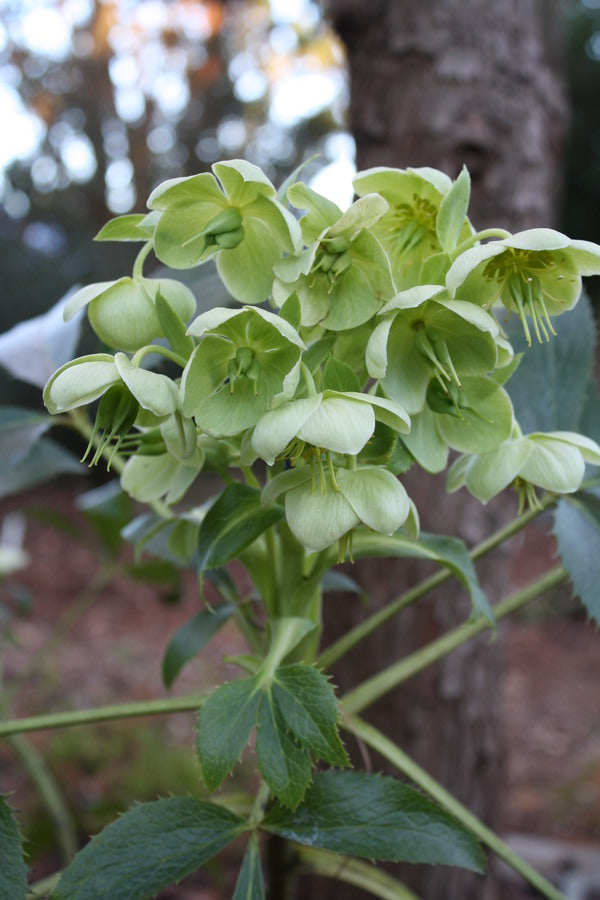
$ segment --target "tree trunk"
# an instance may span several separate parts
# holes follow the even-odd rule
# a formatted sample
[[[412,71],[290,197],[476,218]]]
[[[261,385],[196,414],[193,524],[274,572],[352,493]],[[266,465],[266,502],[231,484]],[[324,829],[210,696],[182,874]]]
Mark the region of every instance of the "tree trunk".
[[[330,0],[329,13],[347,48],[351,96],[351,126],[357,142],[359,170],[374,166],[435,166],[455,178],[464,162],[472,177],[471,219],[477,229],[497,225],[513,231],[552,223],[557,201],[557,169],[563,142],[566,106],[561,81],[557,74],[554,5],[536,0],[405,0],[391,3],[384,0]],[[493,829],[499,825],[503,754],[499,716],[500,641],[493,644],[485,637],[466,646],[369,709],[366,717],[407,751]],[[451,583],[431,598],[402,613],[334,667],[334,679],[341,693],[386,665],[425,644],[468,616],[467,598],[457,585]],[[471,545],[515,514],[513,498],[497,500],[485,508],[463,491],[449,498],[445,493],[444,478],[411,471],[403,481],[422,514],[422,529],[461,536]],[[395,872],[426,900],[479,900],[500,896],[492,873],[486,880],[454,868],[406,867]],[[351,572],[370,592],[370,611],[393,597],[424,574],[421,567],[407,561],[363,561]],[[338,596],[325,601],[325,645],[364,617],[365,609],[357,599]],[[508,591],[506,549],[478,570],[489,599],[496,600]],[[339,883],[300,883],[298,897],[332,898],[341,896]],[[344,886],[344,900],[366,895]],[[386,769],[384,762],[373,757],[374,770]],[[356,762],[361,765],[359,748],[350,748]]]

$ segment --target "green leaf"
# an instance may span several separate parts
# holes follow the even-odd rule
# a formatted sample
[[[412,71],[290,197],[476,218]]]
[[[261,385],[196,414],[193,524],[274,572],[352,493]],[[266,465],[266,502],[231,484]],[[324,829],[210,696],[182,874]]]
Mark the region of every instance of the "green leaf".
[[[454,182],[450,190],[441,200],[436,219],[436,229],[438,240],[445,251],[450,254],[456,247],[459,236],[464,225],[470,198],[470,178],[468,170],[463,166],[462,171]]]
[[[272,696],[284,723],[293,733],[299,742],[310,750],[314,757],[336,767],[349,765],[347,756],[338,734],[338,707],[333,689],[325,676],[312,666],[300,664],[281,667],[276,671],[272,689]]]
[[[534,343],[528,348],[520,323],[516,317],[509,323],[508,332],[516,353],[522,352],[523,356],[518,367],[505,386],[512,400],[516,418],[524,434],[538,431],[579,430],[586,401],[586,394],[591,375],[594,355],[595,327],[589,299],[583,294],[574,309],[562,315],[556,325],[558,334],[546,343]]]
[[[70,453],[61,446],[48,439],[42,438],[32,446],[29,452],[15,465],[2,467],[0,474],[0,497],[12,495],[42,483],[63,474],[85,475],[86,471],[85,467]]]
[[[146,216],[143,214],[129,214],[116,217],[107,222],[96,235],[94,240],[101,241],[147,241],[152,239],[153,228],[147,226],[142,224]]]
[[[357,582],[345,573],[337,570],[329,570],[324,575],[321,582],[321,589],[325,592],[336,592],[353,593],[365,598],[365,591]]]
[[[360,531],[355,535],[353,543],[353,557],[357,559],[367,556],[424,558],[432,560],[448,568],[457,579],[463,584],[470,594],[473,608],[473,616],[483,614],[490,623],[494,623],[493,613],[486,597],[479,585],[475,568],[464,543],[456,538],[440,535],[421,533],[416,541],[401,535],[386,536]]]
[[[206,610],[195,615],[177,629],[170,641],[165,652],[162,663],[162,678],[166,687],[170,688],[185,664],[197,655],[227,621],[236,607],[221,603],[215,610]]]
[[[228,486],[210,508],[200,525],[198,551],[198,572],[201,577],[205,569],[218,567],[233,559],[267,529],[282,519],[284,514],[282,509],[277,506],[262,508],[260,500],[260,491],[239,483],[235,483]]]
[[[600,625],[600,596],[598,589],[600,578],[600,503],[597,494],[582,492],[574,496],[561,499],[556,507],[553,530],[558,542],[558,551],[564,566],[568,573],[576,593],[585,607],[591,619]]]
[[[271,692],[267,691],[263,696],[259,711],[257,723],[256,749],[259,768],[270,790],[285,806],[295,809],[302,800],[311,779],[311,760],[309,751],[299,743],[286,725],[273,699]]]
[[[323,390],[327,389],[340,392],[360,392],[361,388],[358,378],[352,368],[345,363],[335,358],[330,356],[325,365],[323,376]]]
[[[253,836],[249,844],[244,858],[242,867],[236,885],[232,900],[264,900],[265,896],[258,845],[257,839]]]
[[[23,856],[22,843],[17,824],[10,808],[1,794],[0,796],[0,897],[12,900],[18,900],[25,897],[27,889],[27,871]]]
[[[345,854],[385,861],[400,861],[459,866],[481,873],[485,871],[485,858],[476,840],[447,813],[413,789],[391,778],[363,772],[327,772],[316,774],[301,806],[292,813],[281,806],[275,806],[261,823],[266,830],[299,843]]]
[[[203,705],[199,713],[197,749],[204,779],[209,789],[213,790],[218,787],[240,757],[256,721],[261,695],[255,678],[248,678],[224,684],[212,693]]]
[[[191,797],[170,797],[134,807],[92,839],[76,856],[61,878],[53,896],[54,900],[138,900],[155,896],[158,892],[204,864],[245,829],[246,822],[235,814],[218,805]]]
[[[183,320],[173,309],[169,302],[168,302],[159,289],[156,294],[155,305],[159,322],[164,334],[172,348],[175,352],[187,360],[191,354],[195,346],[192,338],[186,334],[186,326]]]

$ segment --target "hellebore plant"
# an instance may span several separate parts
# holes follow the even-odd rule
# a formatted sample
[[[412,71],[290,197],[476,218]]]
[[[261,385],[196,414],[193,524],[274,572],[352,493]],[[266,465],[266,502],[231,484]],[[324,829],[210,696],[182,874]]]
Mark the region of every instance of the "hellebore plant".
[[[81,289],[67,303],[66,319],[84,307],[100,341],[112,348],[66,362],[50,377],[43,394],[47,409],[78,429],[88,442],[83,458],[95,465],[102,457],[119,473],[122,490],[152,509],[131,527],[141,545],[163,531],[171,555],[212,579],[224,602],[197,615],[173,637],[165,657],[166,686],[229,617],[237,623],[248,644],[248,653],[235,659],[244,675],[189,703],[200,709],[197,748],[202,779],[211,792],[230,776],[251,736],[260,780],[254,798],[233,808],[224,794],[214,800],[172,797],[133,808],[85,846],[57,881],[53,897],[146,898],[200,866],[241,833],[249,838],[234,898],[263,898],[259,835],[290,839],[296,863],[332,875],[331,853],[338,855],[334,873],[379,896],[412,897],[400,883],[356,858],[448,864],[484,871],[484,842],[549,898],[561,895],[357,713],[405,678],[395,666],[361,684],[338,702],[325,669],[408,603],[404,595],[320,652],[321,610],[329,572],[337,563],[366,556],[412,556],[430,558],[460,580],[471,594],[472,612],[457,641],[465,641],[566,576],[563,568],[492,610],[477,583],[472,558],[458,539],[419,534],[419,513],[402,483],[402,474],[413,465],[438,473],[458,451],[448,473],[448,491],[465,487],[484,503],[509,486],[534,509],[485,545],[488,550],[566,493],[581,499],[586,464],[600,465],[600,446],[569,429],[521,433],[507,384],[520,365],[497,309],[517,313],[528,343],[557,341],[558,317],[577,303],[583,275],[600,274],[600,247],[542,228],[511,235],[499,228],[476,233],[468,218],[470,180],[465,168],[455,181],[437,170],[374,168],[355,177],[356,200],[345,212],[293,176],[279,194],[259,168],[240,159],[213,164],[212,172],[166,182],[152,191],[147,214],[117,217],[103,228],[97,239],[143,242],[131,276]],[[151,251],[171,268],[186,269],[214,260],[231,304],[197,313],[192,291],[172,278],[146,278],[141,269]],[[355,734],[418,784],[423,794],[391,778],[350,771],[339,728]],[[223,567],[234,558],[242,562],[255,587],[244,597]],[[205,472],[212,497],[201,504],[195,486]],[[159,359],[161,372],[147,367]]]

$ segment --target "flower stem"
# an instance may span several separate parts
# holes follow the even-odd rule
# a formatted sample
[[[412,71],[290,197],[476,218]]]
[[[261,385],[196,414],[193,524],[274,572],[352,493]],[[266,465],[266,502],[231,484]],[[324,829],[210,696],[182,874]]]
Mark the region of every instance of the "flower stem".
[[[160,345],[150,344],[143,347],[136,351],[131,361],[134,365],[139,366],[144,357],[152,353],[161,355],[180,366],[183,370],[188,362],[182,357],[169,348]]]
[[[78,710],[54,713],[0,722],[0,737],[32,731],[39,731],[134,717],[198,710],[206,699],[205,695],[196,695],[158,699],[107,706],[84,710]]]
[[[328,668],[367,636],[404,609],[451,578],[453,574],[447,569],[440,569],[390,602],[346,633],[322,652],[318,660],[318,665],[324,668]],[[470,556],[474,561],[491,551],[522,529],[541,513],[557,501],[556,495],[548,494],[540,502],[540,508],[527,511],[499,529],[472,549]]]
[[[477,621],[461,625],[449,631],[441,637],[363,682],[345,695],[342,701],[344,712],[351,715],[359,712],[410,677],[448,654],[463,644],[490,628],[490,622],[482,616]],[[561,565],[544,574],[496,605],[493,611],[495,619],[499,621],[521,608],[546,591],[560,583],[567,578],[567,572]]]
[[[331,877],[366,890],[371,895],[387,900],[418,900],[417,896],[401,883],[384,871],[367,862],[316,848],[299,845],[294,845],[295,852],[301,863],[307,864],[317,874],[326,877]]]
[[[503,229],[497,228],[489,228],[475,233],[457,246],[450,256],[453,261],[456,258],[479,241],[491,238],[506,239],[511,237],[511,233]]]
[[[565,900],[563,894],[559,891],[528,863],[520,857],[490,829],[486,826],[413,760],[383,734],[356,716],[345,719],[344,727],[373,749],[379,753],[427,794],[444,808],[460,823],[549,900]]]
[[[153,247],[153,241],[148,241],[143,246],[137,255],[133,267],[132,274],[134,278],[143,278],[143,265]]]

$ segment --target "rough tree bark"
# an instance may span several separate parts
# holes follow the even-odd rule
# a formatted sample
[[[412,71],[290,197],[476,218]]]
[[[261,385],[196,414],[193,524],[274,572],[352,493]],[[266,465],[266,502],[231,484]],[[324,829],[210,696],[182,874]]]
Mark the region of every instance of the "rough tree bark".
[[[350,74],[351,126],[357,142],[359,170],[373,166],[435,166],[455,177],[466,162],[473,181],[471,219],[478,229],[498,224],[513,231],[553,222],[559,183],[557,174],[565,127],[566,107],[557,49],[555,4],[536,0],[405,0],[396,3],[385,0],[329,0],[328,11],[347,49]],[[369,710],[367,718],[392,737],[493,828],[499,825],[503,752],[498,716],[500,648],[483,639],[455,654]],[[335,667],[335,679],[341,692],[463,620],[469,609],[458,587],[449,587],[400,615]],[[512,501],[495,502],[485,509],[462,492],[446,498],[443,479],[411,473],[405,483],[422,513],[423,529],[458,534],[471,545],[515,513]],[[407,867],[400,874],[426,900],[480,900],[499,896],[493,875],[485,880],[454,869]],[[399,593],[421,572],[406,562],[377,561],[360,563],[352,573],[369,591],[372,609]],[[325,643],[364,617],[364,607],[346,595],[326,601]],[[508,590],[505,554],[478,570],[489,597],[495,601]],[[300,882],[298,897],[325,898],[340,897],[340,884],[318,885]],[[343,887],[345,900],[365,894]],[[381,760],[372,759],[374,769],[385,769]]]

